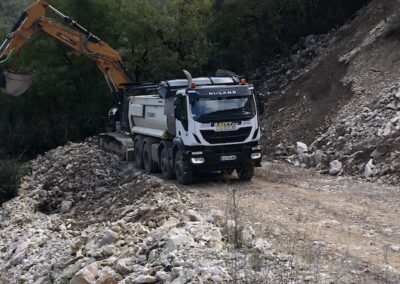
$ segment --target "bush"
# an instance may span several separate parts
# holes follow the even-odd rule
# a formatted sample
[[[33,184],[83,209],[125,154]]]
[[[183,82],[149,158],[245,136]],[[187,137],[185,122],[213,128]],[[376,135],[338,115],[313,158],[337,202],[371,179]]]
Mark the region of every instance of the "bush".
[[[22,169],[20,165],[17,161],[11,160],[0,160],[0,204],[1,204],[17,196],[18,192],[19,182],[23,174]]]

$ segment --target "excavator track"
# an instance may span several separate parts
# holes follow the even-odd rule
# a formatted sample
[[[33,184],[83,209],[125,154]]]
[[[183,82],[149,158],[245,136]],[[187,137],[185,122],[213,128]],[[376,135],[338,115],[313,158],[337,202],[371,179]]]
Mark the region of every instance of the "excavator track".
[[[126,133],[120,132],[116,132],[112,133],[104,133],[99,135],[99,144],[102,149],[108,152],[110,152],[118,156],[121,160],[128,161],[133,161],[134,155],[133,157],[134,146],[133,141],[130,135]]]

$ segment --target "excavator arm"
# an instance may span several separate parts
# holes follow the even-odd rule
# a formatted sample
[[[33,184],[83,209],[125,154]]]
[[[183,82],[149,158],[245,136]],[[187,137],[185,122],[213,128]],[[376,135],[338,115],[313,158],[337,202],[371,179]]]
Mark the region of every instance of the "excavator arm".
[[[3,63],[18,52],[26,43],[34,39],[39,30],[41,31],[91,60],[95,62],[104,75],[110,89],[115,94],[125,90],[133,81],[122,61],[120,54],[106,43],[73,20],[56,9],[46,1],[39,0],[26,10],[3,42],[0,47],[0,63]],[[36,76],[36,72],[30,73],[25,71],[22,73],[6,71],[0,80],[0,86],[3,92],[13,95],[19,95],[28,89],[32,81]],[[53,11],[57,16],[62,18],[67,25],[61,24],[50,18],[45,17],[47,10]]]

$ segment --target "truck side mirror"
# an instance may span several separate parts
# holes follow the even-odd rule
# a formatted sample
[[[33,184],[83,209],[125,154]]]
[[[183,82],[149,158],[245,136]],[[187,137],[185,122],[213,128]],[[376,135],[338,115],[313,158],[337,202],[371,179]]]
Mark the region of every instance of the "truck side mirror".
[[[182,120],[181,103],[182,105],[182,96],[180,95],[178,95],[175,100],[174,103],[175,108],[174,109],[174,113],[175,119],[180,120]]]
[[[259,115],[261,115],[265,114],[264,97],[258,94],[256,96],[257,111]]]
[[[179,107],[181,104],[182,98],[183,97],[180,96],[176,97],[176,98],[174,102],[174,106],[176,107]]]
[[[174,110],[174,114],[175,118],[176,119],[180,121],[182,120],[182,115],[181,110],[179,106],[176,106]]]
[[[188,95],[190,104],[192,105],[197,101],[199,100],[199,95],[196,93],[189,93]]]

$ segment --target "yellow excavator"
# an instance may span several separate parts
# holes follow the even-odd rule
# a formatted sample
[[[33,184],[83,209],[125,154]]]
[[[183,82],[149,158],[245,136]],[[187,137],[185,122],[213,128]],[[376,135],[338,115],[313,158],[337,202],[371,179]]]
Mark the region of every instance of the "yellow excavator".
[[[64,14],[51,5],[45,0],[38,0],[26,9],[0,46],[0,64],[5,63],[19,51],[25,44],[34,39],[38,32],[42,32],[60,42],[96,63],[97,66],[103,74],[109,87],[111,92],[114,96],[117,104],[114,108],[110,110],[109,116],[111,123],[113,132],[101,136],[101,143],[103,147],[115,150],[116,153],[125,153],[131,146],[131,139],[128,135],[127,105],[126,102],[128,97],[135,95],[145,94],[157,89],[159,85],[142,85],[136,84],[122,61],[120,54],[97,36],[93,34],[70,17]],[[18,70],[5,70],[0,73],[0,88],[2,93],[14,96],[19,96],[26,92],[34,80],[38,75],[38,71]],[[46,17],[46,13],[51,11],[62,20],[63,24],[52,18]]]
[[[0,63],[6,62],[9,58],[13,56],[28,42],[34,39],[37,33],[41,31],[71,48],[80,54],[95,62],[100,70],[102,71],[112,93],[116,94],[127,89],[134,82],[122,61],[121,57],[117,51],[112,48],[106,43],[73,20],[59,11],[44,0],[38,0],[25,11],[6,38],[0,47]],[[17,72],[8,70],[1,74],[0,82],[2,92],[9,95],[18,96],[24,93],[29,87],[33,80],[38,74],[34,71],[21,71]],[[66,25],[61,24],[52,19],[45,16],[47,11],[52,11],[64,21]]]

